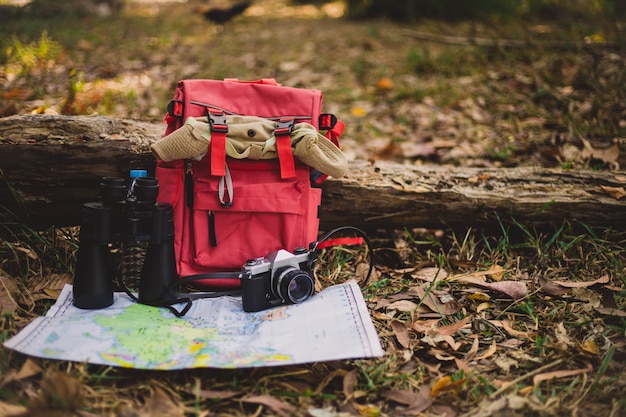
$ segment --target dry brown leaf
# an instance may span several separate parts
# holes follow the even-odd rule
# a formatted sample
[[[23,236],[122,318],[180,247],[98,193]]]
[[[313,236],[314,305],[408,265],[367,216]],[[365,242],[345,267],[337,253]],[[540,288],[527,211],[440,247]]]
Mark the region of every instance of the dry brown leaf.
[[[453,356],[442,350],[436,349],[429,349],[429,354],[433,355],[437,360],[442,361],[454,361],[458,358],[454,356]]]
[[[241,391],[227,390],[206,390],[200,389],[194,391],[194,395],[196,395],[200,398],[214,400],[223,400],[235,397],[241,394]]]
[[[457,343],[452,336],[448,335],[440,335],[441,340],[445,341],[455,352],[459,350],[459,348],[465,343]]]
[[[387,399],[408,406],[408,408],[402,410],[402,414],[409,415],[416,415],[422,413],[432,405],[433,401],[429,394],[429,390],[428,387],[423,387],[418,393],[406,390],[389,390],[382,393],[383,396]]]
[[[554,330],[554,334],[558,345],[562,350],[567,351],[570,347],[574,346],[574,343],[569,336],[563,322],[559,322],[556,326]]]
[[[257,396],[252,396],[242,399],[243,402],[262,405],[267,407],[275,413],[281,416],[289,416],[296,410],[293,406],[287,403],[282,401],[277,398],[270,395],[259,395]]]
[[[485,310],[487,310],[495,306],[495,304],[490,302],[483,302],[476,307],[476,312],[479,313]]]
[[[526,283],[519,281],[486,282],[479,278],[472,276],[462,278],[459,282],[463,283],[476,285],[487,289],[507,295],[516,300],[525,297],[527,293],[527,287]]]
[[[440,319],[433,319],[429,320],[418,320],[414,322],[411,324],[411,328],[417,331],[422,333],[426,333],[427,332],[433,328],[435,328]]]
[[[412,404],[415,401],[417,394],[411,391],[405,390],[401,390],[394,389],[388,390],[383,392],[382,395],[387,399],[401,404],[408,405]]]
[[[392,328],[395,336],[398,341],[403,348],[408,348],[410,345],[410,338],[407,326],[403,323],[399,321],[395,320],[391,322]]]
[[[342,384],[343,384],[343,391],[346,399],[351,399],[354,393],[358,377],[358,371],[356,368],[345,374]]]
[[[429,143],[421,143],[412,141],[401,142],[400,147],[402,156],[409,159],[427,156],[433,155],[436,153],[436,149]]]
[[[465,360],[469,361],[472,360],[475,355],[478,351],[479,345],[479,339],[478,335],[472,335],[474,340],[470,349],[464,356]]]
[[[491,356],[496,353],[497,349],[496,340],[494,339],[493,338],[492,343],[488,349],[480,355],[475,356],[475,360],[480,360],[485,359],[490,356]]]
[[[547,294],[555,296],[561,296],[568,293],[570,289],[567,289],[562,286],[558,285],[544,277],[539,277],[539,285],[542,291]]]
[[[553,280],[552,283],[568,288],[585,288],[593,286],[597,284],[604,284],[608,283],[610,279],[608,275],[604,275],[596,280],[590,281],[577,281],[573,282],[571,281],[567,281]]]
[[[438,397],[441,393],[449,391],[456,391],[466,380],[463,378],[453,381],[450,376],[443,376],[436,381],[431,388],[430,394],[432,398]]]
[[[473,292],[467,296],[468,299],[476,301],[488,301],[490,300],[490,296],[488,294],[480,292]]]
[[[468,374],[472,372],[472,368],[469,366],[465,360],[457,358],[455,358],[455,363],[458,369],[467,373]]]
[[[20,405],[16,405],[0,401],[0,416],[7,417],[20,417],[27,416],[28,410],[26,407]]]
[[[4,313],[9,312],[14,312],[18,307],[16,297],[19,292],[17,287],[15,283],[12,279],[0,275],[0,312]]]
[[[417,295],[424,305],[428,307],[432,311],[444,315],[451,315],[456,313],[461,310],[462,306],[455,300],[451,297],[449,297],[450,301],[442,302],[435,292],[429,290],[430,284],[424,284],[412,288],[407,292]]]
[[[398,301],[397,301],[387,305],[386,308],[388,310],[395,310],[403,312],[412,312],[418,309],[418,305],[415,303],[411,301],[407,300],[400,300]]]
[[[555,371],[538,374],[533,377],[533,384],[536,385],[541,382],[556,379],[569,377],[593,371],[593,366],[590,364],[585,368],[573,370],[565,370]]]
[[[51,274],[46,278],[39,281],[38,284],[33,287],[32,291],[34,292],[46,289],[53,290],[62,290],[66,284],[72,284],[73,280],[73,275],[68,273],[61,274]]]
[[[378,79],[376,83],[376,87],[378,90],[385,91],[391,90],[393,87],[393,81],[388,77],[382,77]]]
[[[372,318],[383,322],[388,321],[392,319],[393,318],[388,315],[380,312],[374,311],[373,311],[369,314],[371,314]]]
[[[48,412],[52,410],[72,411],[80,409],[83,403],[83,388],[81,383],[76,379],[63,372],[51,370],[44,375],[41,382],[41,389],[36,399],[33,401],[31,411],[36,412]]]
[[[438,280],[442,280],[447,278],[448,274],[446,271],[440,268],[431,267],[427,267],[419,270],[410,275],[413,277],[413,278],[428,282],[432,282]]]
[[[601,307],[594,309],[599,313],[603,315],[615,317],[626,317],[626,311],[620,310],[615,308]]]
[[[461,328],[467,325],[467,323],[473,318],[469,316],[460,321],[446,326],[436,327],[436,323],[432,323],[430,328],[424,330],[425,335],[421,339],[421,341],[435,347],[440,342],[446,342],[456,352],[464,343],[457,343],[452,336],[455,333]],[[412,327],[416,328],[422,327],[413,323]]]
[[[509,373],[512,367],[519,368],[519,362],[513,358],[509,357],[505,355],[500,355],[495,358],[494,359],[494,364],[501,368],[505,373]]]
[[[504,329],[510,336],[518,338],[525,338],[532,339],[536,336],[534,332],[527,332],[519,331],[513,328],[509,320],[487,320],[492,324],[497,327]]]
[[[379,407],[371,404],[367,404],[363,405],[354,401],[350,404],[358,411],[359,415],[366,417],[378,417],[381,415],[381,411]]]
[[[27,359],[22,366],[13,379],[16,380],[20,380],[28,378],[36,375],[42,372],[43,370],[39,363],[35,360],[31,358],[27,358]]]
[[[515,338],[511,338],[499,343],[499,346],[504,347],[510,349],[515,349],[519,347],[525,343],[525,342],[519,339]]]
[[[499,276],[497,275],[503,274],[504,271],[501,266],[497,265],[493,267],[483,271],[479,271],[451,276],[446,279],[449,281],[457,281],[462,282],[466,279],[472,280],[477,279],[482,281],[486,281],[486,277],[494,275]]]
[[[600,185],[601,188],[611,197],[617,200],[619,200],[625,196],[626,196],[626,192],[624,188],[625,187],[615,187]]]
[[[472,320],[473,316],[467,316],[459,321],[455,323],[449,325],[438,327],[437,330],[438,334],[445,335],[452,335],[464,327]]]
[[[593,355],[599,355],[600,353],[600,348],[596,342],[592,339],[588,339],[583,342],[582,347],[583,351],[584,351]]]
[[[504,269],[499,265],[494,265],[490,270],[490,271],[494,271],[487,275],[496,281],[500,281],[503,279],[504,273]]]
[[[612,145],[606,148],[597,148],[592,145],[590,141],[582,137],[581,137],[584,147],[581,153],[581,156],[586,159],[593,159],[600,160],[606,163],[617,161],[619,157],[619,145],[618,141],[613,141]]]
[[[184,416],[184,405],[175,403],[161,388],[157,387],[152,394],[146,401],[141,410],[141,415],[148,417],[168,417]]]

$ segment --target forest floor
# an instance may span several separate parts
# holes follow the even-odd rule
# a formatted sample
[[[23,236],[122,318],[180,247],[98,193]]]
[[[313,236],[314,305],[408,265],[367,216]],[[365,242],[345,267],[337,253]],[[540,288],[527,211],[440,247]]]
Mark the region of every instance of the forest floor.
[[[348,160],[392,160],[409,164],[448,164],[462,166],[506,167],[533,165],[571,169],[617,170],[625,166],[626,110],[626,24],[597,16],[562,16],[558,19],[456,22],[425,20],[405,25],[387,20],[346,20],[341,2],[296,6],[277,0],[259,0],[242,15],[221,26],[203,19],[201,2],[132,0],[119,16],[43,16],[3,20],[0,25],[0,117],[18,113],[91,114],[160,121],[178,80],[189,78],[275,79],[283,85],[323,90],[325,108],[347,124],[341,143]],[[538,230],[513,221],[497,235],[486,235],[480,230],[387,230],[374,237],[377,247],[377,271],[364,293],[386,354],[381,358],[284,367],[230,370],[211,369],[157,373],[33,359],[0,347],[0,415],[105,415],[126,416],[241,415],[380,416],[407,415],[456,416],[618,416],[626,414],[626,256],[623,230],[592,230],[585,225],[566,221],[549,230]],[[37,244],[16,246],[12,236],[2,236],[3,246],[22,247],[0,263],[0,339],[6,340],[49,306],[62,283],[71,282],[71,270],[41,263]],[[27,284],[32,276],[47,277],[50,285],[34,290]],[[510,292],[524,287],[523,297]]]

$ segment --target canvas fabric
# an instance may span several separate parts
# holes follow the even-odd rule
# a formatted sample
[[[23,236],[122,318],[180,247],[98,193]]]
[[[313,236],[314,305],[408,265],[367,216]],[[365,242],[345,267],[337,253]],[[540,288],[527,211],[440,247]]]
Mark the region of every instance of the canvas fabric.
[[[178,274],[182,277],[240,270],[248,259],[262,257],[275,250],[284,249],[292,251],[298,247],[306,247],[318,238],[321,189],[312,185],[312,178],[320,176],[306,162],[306,157],[295,157],[297,147],[288,146],[291,158],[291,167],[285,155],[269,159],[252,157],[262,155],[263,150],[240,147],[232,141],[234,136],[241,137],[251,129],[265,142],[278,132],[277,127],[286,120],[294,121],[294,129],[286,136],[281,134],[278,140],[287,140],[289,144],[303,142],[302,150],[312,148],[341,162],[346,159],[336,154],[338,137],[343,129],[342,123],[329,125],[325,133],[334,141],[318,135],[320,122],[327,119],[321,112],[322,96],[321,91],[280,86],[273,80],[246,82],[229,80],[186,80],[179,82],[165,119],[167,126],[164,139],[181,129],[180,136],[186,143],[182,150],[173,145],[157,146],[156,174],[160,187],[158,201],[172,204],[174,212],[174,245]],[[240,281],[230,278],[201,281],[204,286],[219,289],[239,287]],[[228,133],[213,123],[208,130],[203,124],[212,113],[228,126]],[[293,134],[300,129],[317,131],[311,141]],[[243,119],[250,116],[263,119],[259,120]],[[220,141],[225,147],[212,147]],[[346,171],[340,166],[337,176]],[[171,159],[179,153],[184,157]],[[331,149],[327,143],[335,143]],[[248,122],[255,126],[244,126]]]

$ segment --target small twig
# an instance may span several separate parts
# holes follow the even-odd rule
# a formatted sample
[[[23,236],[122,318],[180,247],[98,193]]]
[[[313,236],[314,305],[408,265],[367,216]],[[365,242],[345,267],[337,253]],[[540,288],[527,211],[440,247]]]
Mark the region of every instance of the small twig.
[[[530,372],[517,378],[510,382],[504,385],[489,396],[491,399],[503,393],[515,385],[548,369],[560,364],[565,361],[563,359],[559,359],[549,364],[545,365]]]

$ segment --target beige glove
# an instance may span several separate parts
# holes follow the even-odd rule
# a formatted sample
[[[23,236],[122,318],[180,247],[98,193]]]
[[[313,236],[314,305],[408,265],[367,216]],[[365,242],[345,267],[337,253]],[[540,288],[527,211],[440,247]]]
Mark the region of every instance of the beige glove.
[[[226,116],[228,130],[226,144],[226,153],[229,157],[237,159],[273,159],[278,158],[276,147],[276,139],[274,135],[275,122],[263,118],[251,116]],[[291,137],[291,144],[294,156],[302,162],[323,173],[336,178],[342,177],[347,171],[348,166],[345,157],[339,148],[317,131],[312,125],[305,123],[299,123],[294,126]],[[207,152],[211,136],[210,127],[207,117],[194,118],[190,116],[181,128],[152,144],[151,149],[156,158],[166,161],[181,159],[199,159]]]

